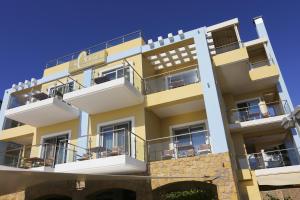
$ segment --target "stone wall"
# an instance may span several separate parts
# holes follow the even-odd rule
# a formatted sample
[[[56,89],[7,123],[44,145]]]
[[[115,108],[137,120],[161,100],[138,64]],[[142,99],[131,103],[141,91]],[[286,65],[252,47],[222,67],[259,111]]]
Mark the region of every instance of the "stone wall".
[[[217,187],[218,199],[223,200],[233,200],[238,199],[237,187],[234,180],[235,180],[232,169],[230,158],[228,153],[222,153],[220,154],[210,154],[201,156],[182,158],[174,160],[169,160],[157,161],[149,163],[149,171],[151,176],[164,177],[172,176],[183,177],[190,177],[188,178],[174,178],[152,179],[151,184],[152,189],[154,190],[165,185],[181,181],[203,181],[208,180],[214,177],[218,177],[210,182]],[[192,177],[203,177],[206,176],[208,177],[204,179],[202,178],[189,178]]]
[[[283,188],[285,189],[280,189],[264,191],[261,191],[261,195],[263,199],[264,200],[269,200],[269,198],[267,197],[267,193],[268,194],[279,199],[280,200],[284,200],[290,198],[289,200],[296,200],[300,199],[300,188]]]

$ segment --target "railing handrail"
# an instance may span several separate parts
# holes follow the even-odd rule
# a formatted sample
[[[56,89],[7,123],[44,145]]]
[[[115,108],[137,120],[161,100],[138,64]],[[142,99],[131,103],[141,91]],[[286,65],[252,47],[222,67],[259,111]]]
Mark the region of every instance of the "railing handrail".
[[[209,131],[207,130],[203,130],[199,131],[195,131],[188,133],[176,135],[174,135],[158,138],[146,140],[146,142],[150,142],[162,140],[169,139],[182,136],[191,135],[195,134],[204,133],[208,134]]]
[[[264,59],[257,61],[253,62],[249,61],[250,64],[253,65],[257,64],[258,63],[266,62],[266,61],[270,63],[271,59],[267,58],[265,59]]]
[[[75,54],[77,54],[83,51],[85,51],[89,52],[90,49],[103,45],[106,46],[103,49],[103,50],[108,48],[110,48],[106,45],[113,41],[122,38],[128,37],[129,35],[133,35],[138,33],[139,35],[140,36],[135,38],[143,38],[142,31],[140,30],[138,30],[121,36],[119,36],[110,40],[96,44],[86,48],[70,53],[66,54],[67,55],[62,56],[52,59],[47,62],[46,63],[46,68],[48,68],[48,64],[54,62],[52,61],[57,61],[63,59],[64,58],[66,58]],[[116,44],[116,45],[124,43],[125,41],[124,42]],[[109,47],[116,46],[114,45],[113,45]],[[130,41],[129,39],[128,41]],[[71,60],[73,60],[72,58]],[[68,62],[67,60],[66,62]],[[55,62],[57,63],[59,62]],[[55,66],[54,64],[53,66]]]
[[[195,68],[198,72],[198,64],[194,64],[192,65],[191,65],[181,68],[173,70],[172,70],[158,74],[157,74],[150,76],[144,78],[145,81],[148,79],[154,78],[158,76],[163,76],[167,74],[171,74],[178,71],[185,71],[185,69],[189,68],[193,69],[195,66]]]
[[[299,150],[300,148],[300,147],[296,147],[292,148],[288,148],[276,150],[268,151],[261,152],[255,153],[245,154],[244,156],[248,157],[247,158],[252,155],[258,155],[263,153],[267,153],[265,154],[269,153],[273,153],[286,151],[293,150]]]
[[[215,49],[219,49],[225,47],[235,44],[240,44],[243,42],[239,41],[237,41],[227,44],[216,47],[215,48]]]
[[[251,106],[239,108],[236,108],[230,109],[231,112],[235,112],[240,110],[250,108],[255,108],[260,106],[258,105],[255,105]],[[277,101],[276,101],[265,103],[266,105],[275,104],[277,103],[278,104],[282,102],[285,102],[286,104],[287,100],[279,100]]]

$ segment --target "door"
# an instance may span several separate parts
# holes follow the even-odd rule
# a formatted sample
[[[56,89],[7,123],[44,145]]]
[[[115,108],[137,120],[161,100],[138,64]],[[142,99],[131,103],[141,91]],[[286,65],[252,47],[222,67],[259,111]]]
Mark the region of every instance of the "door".
[[[129,145],[130,136],[131,128],[131,122],[129,121],[125,121],[127,122],[123,122],[110,125],[104,126],[100,128],[100,139],[101,139],[100,143],[104,149],[111,151],[114,149],[118,149],[122,154],[126,153],[127,154],[131,153],[128,151],[130,150]]]
[[[61,135],[53,137],[45,138],[43,142],[43,146],[42,157],[45,159],[53,160],[54,162],[54,164],[58,164],[65,163],[67,158],[67,152],[68,140],[68,136],[67,134],[65,135]]]
[[[256,99],[254,100],[238,103],[237,106],[239,114],[240,121],[248,121],[257,119],[261,118],[261,114],[259,106],[259,99]]]

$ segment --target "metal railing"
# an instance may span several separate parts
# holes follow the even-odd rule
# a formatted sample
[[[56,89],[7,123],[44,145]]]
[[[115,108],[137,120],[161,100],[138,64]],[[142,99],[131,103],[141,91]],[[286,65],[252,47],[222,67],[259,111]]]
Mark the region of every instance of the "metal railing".
[[[56,98],[62,100],[64,94],[74,91],[76,89],[80,89],[84,87],[83,85],[76,80],[70,76],[63,79],[66,81],[60,80],[59,79],[48,83],[46,84],[50,84],[46,90],[41,90],[41,86],[36,86],[26,93],[18,94],[12,94],[12,99],[9,104],[8,109],[10,109],[21,106],[44,100],[51,98]],[[49,86],[53,85],[53,87]]]
[[[131,40],[139,38],[143,38],[142,31],[140,30],[121,36],[108,41],[94,45],[90,47],[83,49],[79,51],[74,52],[61,57],[56,58],[51,60],[46,63],[46,68],[47,68],[64,63],[72,60],[77,59],[78,55],[83,51],[85,51],[88,53],[86,54],[91,54],[114,46],[127,42]]]
[[[241,108],[233,109],[229,111],[230,121],[231,123],[235,123],[249,121],[265,118],[277,116],[286,114],[291,112],[290,108],[287,101],[283,100],[284,101],[279,101],[264,103],[260,103],[257,105],[246,107]]]
[[[232,43],[231,43],[216,47],[215,48],[216,54],[219,54],[223,53],[237,49],[239,49],[241,44],[241,42],[237,41]]]
[[[206,130],[201,131],[197,131],[185,134],[176,135],[149,140],[147,140],[148,154],[148,161],[155,161],[172,159],[176,159],[184,157],[198,156],[207,154],[212,152],[211,151],[209,132]]]
[[[272,60],[270,59],[264,59],[266,60],[262,60],[254,62],[249,62],[250,70],[264,66],[270,66],[272,64]]]
[[[27,169],[30,168],[46,166],[51,167],[55,165],[55,163],[62,162],[61,157],[58,157],[56,153],[58,146],[55,144],[43,143],[45,144],[31,145],[25,145],[22,147],[8,150],[1,152],[0,153],[0,165],[19,168],[23,168]]]
[[[238,156],[238,166],[240,169],[244,169],[249,168],[253,170],[265,169],[289,166],[298,165],[300,164],[299,159],[299,148],[288,148],[286,149],[282,149],[270,151],[264,151],[257,153],[253,153],[251,154]]]
[[[142,77],[136,70],[127,60],[123,60],[123,62],[122,67],[116,68],[111,70],[107,72],[99,71],[102,69],[100,68],[95,68],[94,67],[91,81],[91,85],[93,85],[102,84],[111,81],[121,78],[125,78],[125,80],[129,82],[137,89],[142,93],[143,93],[143,79]]]
[[[158,92],[172,89],[180,87],[199,82],[200,78],[197,65],[193,65],[191,66],[185,67],[177,70],[173,70],[168,72],[144,78],[144,82],[145,94],[149,94]]]

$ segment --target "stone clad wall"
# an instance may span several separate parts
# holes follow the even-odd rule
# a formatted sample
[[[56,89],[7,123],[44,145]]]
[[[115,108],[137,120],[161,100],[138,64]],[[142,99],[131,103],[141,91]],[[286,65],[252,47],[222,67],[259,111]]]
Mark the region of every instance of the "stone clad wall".
[[[150,162],[149,167],[149,171],[151,176],[172,176],[197,177],[201,177],[205,176],[214,177],[220,177],[212,181],[212,184],[216,185],[217,187],[218,198],[221,200],[233,200],[238,199],[237,186],[236,186],[229,155],[228,153],[221,153],[219,154],[210,154],[201,156],[182,158],[175,160],[166,160],[160,161]],[[178,178],[176,179],[152,179],[151,184],[153,190],[167,184],[182,181],[204,181],[203,179],[191,178]]]
[[[292,200],[296,200],[300,199],[300,188],[283,188],[285,189],[280,189],[265,191],[261,191],[261,194],[263,198],[263,200],[267,200],[270,198],[266,196],[268,194],[274,197],[279,199],[280,200],[284,200],[290,198]]]

